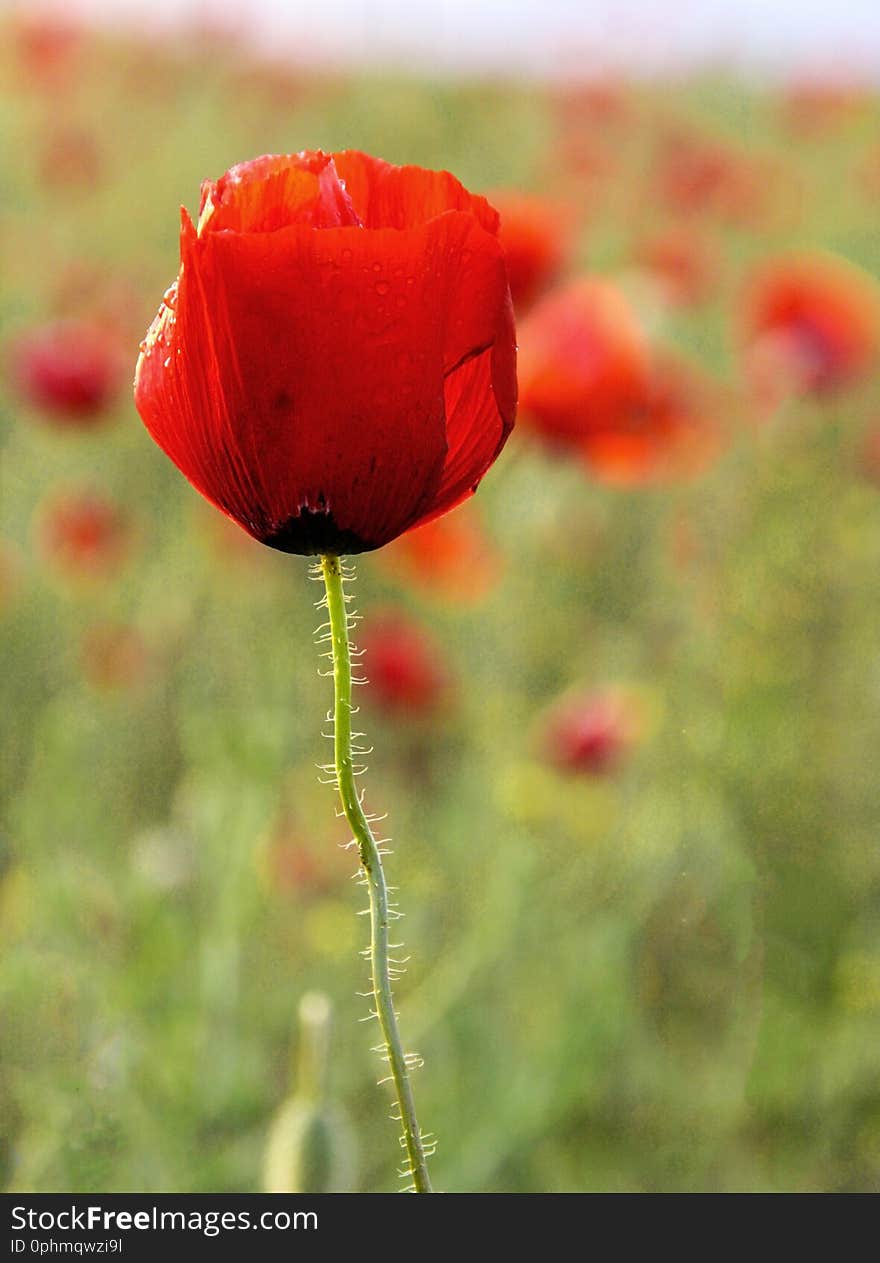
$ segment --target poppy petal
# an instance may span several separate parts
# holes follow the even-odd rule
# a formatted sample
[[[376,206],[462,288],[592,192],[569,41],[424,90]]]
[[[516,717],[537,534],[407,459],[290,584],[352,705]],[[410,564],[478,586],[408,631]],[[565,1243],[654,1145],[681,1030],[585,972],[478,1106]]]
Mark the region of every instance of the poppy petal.
[[[396,166],[357,151],[344,151],[333,155],[336,168],[365,227],[407,229],[423,223],[450,210],[470,212],[488,233],[498,234],[499,215],[484,197],[471,193],[448,171],[432,171],[413,166]]]
[[[268,155],[233,167],[217,181],[203,183],[198,228],[200,234],[207,230],[214,232],[225,230],[260,233],[277,231],[294,223],[302,223],[318,228],[360,225],[360,221],[338,175],[331,156],[319,152],[288,155]]]

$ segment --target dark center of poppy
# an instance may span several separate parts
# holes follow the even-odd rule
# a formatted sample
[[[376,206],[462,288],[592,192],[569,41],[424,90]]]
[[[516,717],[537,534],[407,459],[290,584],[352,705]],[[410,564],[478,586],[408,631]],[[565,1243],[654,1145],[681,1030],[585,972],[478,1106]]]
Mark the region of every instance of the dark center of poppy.
[[[262,542],[268,546],[287,553],[301,555],[321,555],[325,554],[350,555],[372,550],[376,545],[364,540],[353,531],[340,528],[329,511],[317,511],[306,508],[290,518],[274,533],[262,537]]]

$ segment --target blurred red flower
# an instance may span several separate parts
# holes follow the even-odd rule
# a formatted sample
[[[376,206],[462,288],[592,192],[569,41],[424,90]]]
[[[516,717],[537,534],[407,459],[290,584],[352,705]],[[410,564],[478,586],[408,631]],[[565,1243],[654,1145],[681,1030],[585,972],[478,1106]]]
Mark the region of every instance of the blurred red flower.
[[[579,774],[604,775],[615,771],[638,738],[640,723],[633,701],[617,690],[607,689],[569,696],[561,700],[550,712],[546,719],[543,732],[543,750],[547,760],[562,771]]]
[[[605,416],[583,436],[582,451],[591,472],[602,481],[620,486],[632,486],[665,480],[691,477],[704,471],[721,449],[721,433],[714,413],[718,405],[714,392],[707,381],[691,367],[672,355],[655,353],[650,372],[644,381],[641,395],[615,413]]]
[[[719,140],[688,131],[675,129],[667,133],[662,139],[654,161],[654,183],[657,196],[671,210],[683,215],[713,214],[729,222],[749,222],[760,216],[764,208],[766,195],[765,183],[761,178],[759,165]]]
[[[522,313],[563,269],[571,249],[574,223],[571,210],[560,203],[534,195],[523,194],[508,190],[491,192],[489,198],[500,214],[499,238],[506,257],[511,294],[517,311]]]
[[[29,86],[56,91],[68,88],[81,54],[84,42],[84,33],[81,27],[59,15],[46,12],[28,15],[22,14],[16,15],[11,29],[22,79]]]
[[[765,263],[751,278],[743,298],[742,326],[749,376],[759,398],[770,404],[792,392],[828,393],[861,378],[875,365],[880,347],[880,286],[874,278],[840,257],[818,253],[794,254]]]
[[[646,236],[636,245],[635,258],[637,263],[658,278],[663,288],[666,299],[674,305],[695,305],[705,301],[710,295],[718,273],[718,258],[708,239],[693,224],[681,225],[677,224]]]
[[[9,355],[11,375],[20,397],[30,406],[57,424],[72,427],[89,426],[103,420],[117,398],[123,378],[124,364],[116,336],[103,325],[70,320],[57,322],[23,333],[13,343]]]
[[[880,424],[876,424],[865,436],[861,449],[861,469],[864,476],[872,483],[880,488]]]
[[[105,623],[93,627],[84,636],[81,647],[80,660],[84,678],[99,691],[115,692],[137,687],[147,680],[151,665],[150,654],[140,634],[135,628],[123,624]]]
[[[718,430],[712,418],[712,401],[708,385],[697,373],[673,357],[650,348],[636,316],[623,294],[608,281],[589,280],[576,283],[545,298],[521,325],[520,384],[523,421],[551,447],[583,459],[594,476],[622,486],[699,472],[718,448]]]
[[[431,713],[439,707],[448,689],[449,677],[438,647],[423,627],[399,610],[378,611],[358,635],[358,646],[364,653],[359,660],[361,669],[368,682],[364,689],[371,703],[388,712],[418,714]]]
[[[66,188],[92,189],[99,183],[102,173],[103,163],[101,151],[96,135],[85,129],[65,124],[53,128],[44,140],[40,160],[40,175],[43,183],[51,190]]]
[[[476,512],[466,506],[456,514],[444,516],[408,532],[390,545],[383,555],[389,569],[403,579],[420,587],[429,595],[461,602],[476,601],[484,597],[500,577],[503,560],[488,537]]]
[[[183,211],[180,271],[143,343],[136,373],[135,402],[150,433],[197,489],[260,541],[281,551],[355,553],[379,547],[409,529],[454,507],[471,494],[502,448],[513,424],[516,389],[513,317],[496,211],[447,173],[393,166],[361,153],[306,153],[258,158],[203,186],[198,230]]]
[[[792,129],[801,135],[819,135],[835,129],[853,120],[870,99],[870,95],[856,82],[840,78],[802,78],[790,84],[783,97],[783,109],[785,120]]]
[[[59,570],[73,577],[99,577],[111,573],[123,561],[129,542],[128,524],[120,508],[111,502],[90,492],[56,494],[41,510],[38,528],[39,549],[49,562]]]
[[[551,90],[551,99],[558,119],[564,128],[573,130],[585,126],[596,128],[610,128],[630,120],[632,110],[629,85],[622,79],[606,77],[561,86]]]
[[[579,446],[585,433],[641,400],[651,365],[647,339],[632,308],[620,290],[608,280],[581,279],[555,291],[540,301],[520,327],[520,402],[525,422],[550,444],[564,447]]]

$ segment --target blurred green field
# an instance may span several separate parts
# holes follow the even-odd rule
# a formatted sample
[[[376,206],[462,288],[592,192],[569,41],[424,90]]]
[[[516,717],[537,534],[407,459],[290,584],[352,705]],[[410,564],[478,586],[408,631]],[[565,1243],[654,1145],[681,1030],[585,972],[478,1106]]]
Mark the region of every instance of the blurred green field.
[[[178,205],[196,208],[199,182],[256,153],[356,147],[395,161],[450,169],[471,189],[517,187],[574,200],[584,211],[573,268],[622,277],[661,341],[682,349],[722,386],[724,451],[699,479],[626,490],[606,487],[516,433],[477,496],[499,576],[480,600],[455,602],[369,554],[358,562],[359,612],[401,607],[432,629],[454,683],[448,705],[429,717],[392,718],[363,702],[371,744],[367,803],[388,814],[411,967],[397,989],[404,1038],[427,1062],[414,1081],[423,1125],[438,1134],[435,1186],[451,1190],[869,1190],[880,1184],[880,789],[880,490],[863,469],[864,436],[880,424],[880,375],[824,401],[793,402],[759,424],[751,417],[735,340],[737,297],[750,265],[788,247],[827,247],[880,275],[879,190],[868,177],[877,163],[880,97],[866,95],[812,127],[793,125],[781,93],[718,79],[621,87],[625,110],[579,120],[595,173],[579,172],[559,140],[559,103],[540,86],[270,71],[223,43],[156,48],[90,38],[46,83],[22,68],[14,39],[1,40],[0,331],[2,750],[0,865],[0,1094],[2,1181],[13,1190],[259,1190],[269,1124],[287,1094],[299,996],[317,988],[335,1005],[330,1080],[359,1137],[357,1189],[394,1189],[396,1142],[364,1016],[361,902],[331,790],[317,783],[331,683],[317,676],[315,586],[305,560],[261,549],[207,508],[145,434],[126,389],[108,423],[86,431],[47,425],[11,388],[7,349],[21,330],[113,297],[131,357],[177,267]],[[675,218],[652,195],[652,156],[664,128],[694,128],[767,166],[769,194],[758,218],[708,217],[720,270],[708,302],[662,310],[632,262],[640,235]],[[644,714],[642,738],[613,775],[566,777],[541,758],[541,716],[568,688],[628,687]],[[132,523],[125,558],[110,576],[74,581],[47,562],[38,542],[43,503],[61,486],[94,488],[121,505]],[[91,138],[96,178],[46,178],[59,125]],[[83,646],[129,635],[108,671],[84,669]]]

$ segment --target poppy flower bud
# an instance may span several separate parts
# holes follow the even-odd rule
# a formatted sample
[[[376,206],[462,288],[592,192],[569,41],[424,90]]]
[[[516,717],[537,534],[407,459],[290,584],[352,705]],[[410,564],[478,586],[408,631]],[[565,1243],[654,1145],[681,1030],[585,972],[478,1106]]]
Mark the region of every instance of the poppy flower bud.
[[[449,173],[394,166],[357,152],[302,154],[255,158],[203,187],[197,228],[183,211],[180,271],[142,345],[135,381],[135,403],[151,435],[198,490],[259,541],[291,554],[356,553],[378,548],[417,524],[447,511],[471,494],[500,451],[512,427],[515,408],[515,337],[504,255],[497,237],[498,215],[483,198],[470,194]]]
[[[19,394],[24,401],[57,424],[71,427],[88,426],[101,421],[114,402],[122,380],[122,364],[116,339],[102,326],[84,322],[60,321],[20,336],[13,345],[11,355],[11,373]]]
[[[376,614],[358,635],[358,644],[364,655],[360,661],[368,682],[366,692],[371,701],[383,710],[395,712],[424,713],[437,709],[448,682],[447,673],[436,646],[421,626],[395,610]]]
[[[313,1193],[349,1191],[356,1182],[357,1150],[352,1127],[342,1106],[329,1098],[327,1090],[330,1012],[330,1002],[324,994],[315,992],[304,995],[299,1008],[300,1044],[296,1088],[277,1112],[270,1129],[264,1163],[263,1185],[266,1191],[273,1193]]]

